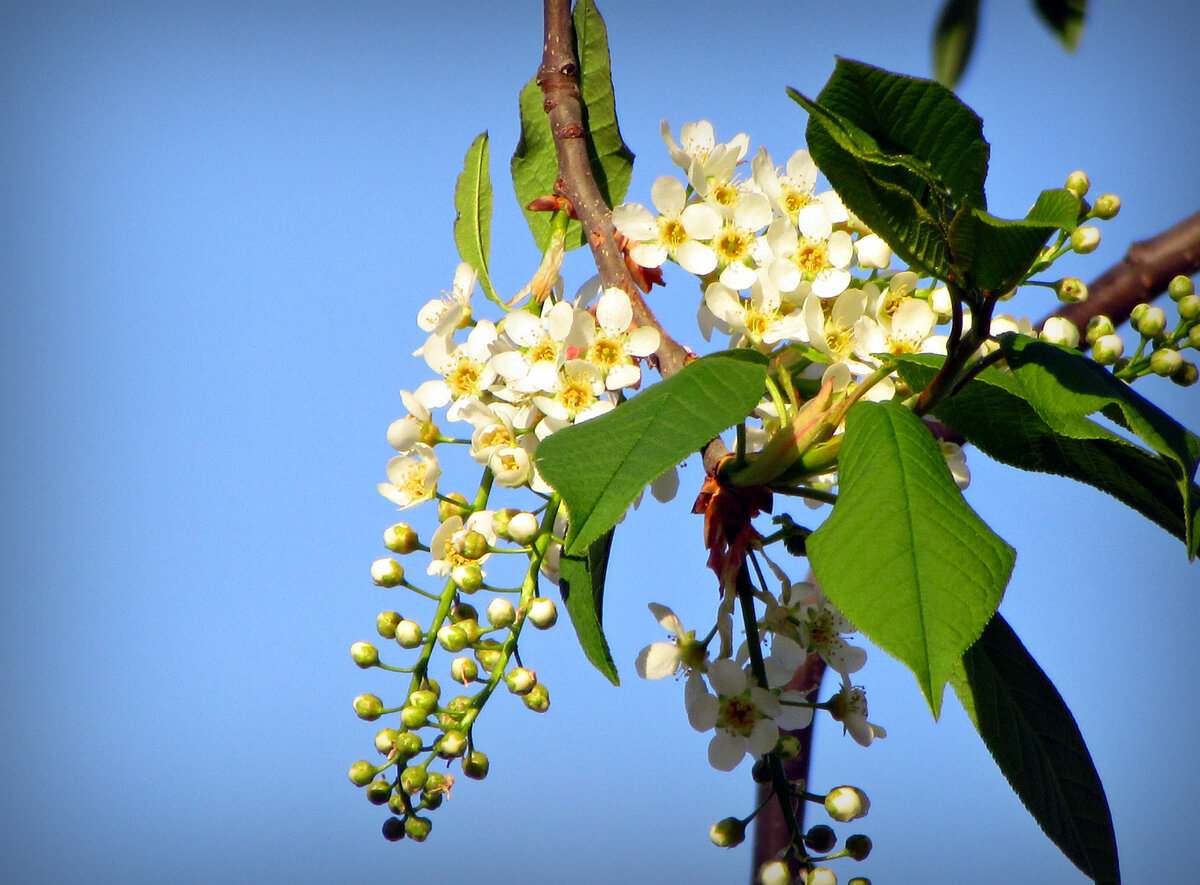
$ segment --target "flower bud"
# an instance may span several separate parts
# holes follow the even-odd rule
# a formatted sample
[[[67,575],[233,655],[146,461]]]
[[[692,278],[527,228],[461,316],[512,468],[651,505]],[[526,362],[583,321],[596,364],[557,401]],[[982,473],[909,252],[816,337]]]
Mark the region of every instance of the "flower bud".
[[[428,772],[424,767],[418,766],[408,766],[401,772],[400,781],[400,785],[403,790],[410,795],[414,795],[423,789],[428,779]]]
[[[812,868],[804,879],[805,885],[837,885],[837,878],[834,872],[828,868],[819,866]]]
[[[424,634],[421,626],[412,620],[404,619],[397,624],[395,630],[395,639],[400,646],[407,649],[417,648],[422,643]]]
[[[718,847],[732,848],[740,845],[745,839],[745,823],[736,817],[728,817],[712,825],[709,832],[709,839]]]
[[[483,586],[483,573],[478,564],[473,563],[455,566],[452,570],[450,577],[457,588],[464,593],[472,594]]]
[[[460,602],[452,606],[449,615],[451,623],[457,624],[465,620],[478,620],[478,611],[476,607],[468,603]]]
[[[835,821],[846,822],[863,817],[868,813],[870,804],[869,800],[865,793],[853,786],[840,786],[830,791],[825,797],[824,805],[827,812]]]
[[[360,787],[364,787],[372,781],[376,773],[376,768],[369,762],[365,760],[359,760],[352,765],[349,770],[348,775],[351,782]]]
[[[369,642],[361,641],[352,644],[351,649],[351,654],[352,658],[358,667],[362,669],[366,669],[377,666],[379,662],[379,656],[377,648]]]
[[[1200,349],[1200,325],[1196,325],[1189,330],[1187,338],[1187,346],[1197,349]]]
[[[377,696],[370,694],[363,694],[355,697],[353,703],[354,708],[358,717],[366,721],[373,721],[378,719],[382,715],[384,708],[383,702]]]
[[[931,290],[929,298],[929,303],[931,308],[937,316],[939,320],[944,320],[950,318],[953,313],[953,301],[947,287],[943,286],[939,286]]]
[[[382,833],[385,839],[393,842],[401,840],[405,836],[405,831],[403,821],[399,818],[393,816],[388,818],[384,823],[382,829]]]
[[[1079,341],[1079,332],[1077,327],[1070,321],[1062,317],[1052,316],[1047,319],[1040,334],[1041,339],[1051,343],[1073,348],[1077,348]]]
[[[428,836],[432,828],[432,822],[428,819],[414,815],[409,817],[405,821],[405,831],[408,837],[418,842],[423,842]]]
[[[484,753],[477,751],[473,751],[465,756],[464,756],[461,764],[463,772],[467,777],[477,780],[482,780],[487,776],[489,769],[489,762],[488,758]]]
[[[504,508],[493,513],[492,522],[493,527],[499,538],[509,538],[508,528],[509,522],[513,516],[520,512],[514,508]]]
[[[409,729],[414,729],[422,727],[426,725],[428,720],[429,711],[413,705],[407,705],[401,708],[400,715],[401,721],[404,726]]]
[[[892,250],[883,239],[876,234],[869,234],[859,238],[855,244],[856,251],[859,265],[864,268],[884,269],[890,266],[892,255]]]
[[[405,794],[402,792],[393,792],[387,803],[389,809],[393,814],[402,815],[407,814],[409,809],[405,801]]]
[[[465,733],[457,730],[448,730],[436,744],[436,749],[440,757],[447,759],[459,757],[465,752],[467,744]]]
[[[1177,307],[1180,317],[1185,321],[1191,322],[1200,319],[1200,296],[1193,293],[1185,296],[1178,300]]]
[[[455,681],[465,685],[474,681],[478,675],[478,667],[475,661],[466,657],[456,657],[451,664],[451,673],[452,677]]]
[[[505,681],[511,693],[518,695],[527,695],[537,684],[536,672],[522,667],[516,667],[506,675]]]
[[[394,559],[389,557],[375,560],[370,568],[373,581],[377,586],[388,587],[393,587],[401,584],[404,579],[404,567]]]
[[[1163,333],[1166,327],[1166,319],[1165,312],[1157,306],[1148,306],[1136,321],[1133,321],[1134,328],[1145,338],[1153,338]]]
[[[773,777],[768,759],[764,756],[755,760],[751,770],[752,778],[756,784],[768,784],[772,783]]]
[[[402,619],[401,615],[397,612],[393,611],[388,611],[378,614],[376,624],[377,632],[381,637],[389,639],[394,639],[396,634],[396,628]]]
[[[528,618],[537,629],[548,629],[556,623],[557,615],[555,603],[551,599],[544,597],[539,597],[532,600],[529,605]]]
[[[547,689],[543,684],[537,683],[529,692],[524,695],[523,699],[526,706],[535,712],[541,713],[545,712],[549,709],[550,703]]]
[[[464,695],[458,695],[449,702],[446,706],[446,711],[452,721],[456,721],[462,718],[472,706],[472,699]]]
[[[782,760],[786,761],[797,758],[800,754],[801,750],[800,740],[795,735],[783,734],[778,740],[774,751]]]
[[[776,860],[764,864],[759,868],[758,879],[760,885],[791,885],[792,877],[786,862]]]
[[[1089,254],[1097,248],[1101,239],[1101,234],[1098,228],[1090,226],[1082,226],[1071,232],[1070,239],[1071,248],[1078,254]]]
[[[437,632],[437,642],[448,652],[455,654],[463,650],[468,644],[467,634],[456,625],[444,624]]]
[[[1188,387],[1194,385],[1198,379],[1198,373],[1197,366],[1193,362],[1184,360],[1177,371],[1171,376],[1171,380],[1178,385],[1182,387]]]
[[[469,531],[456,541],[454,546],[458,553],[468,560],[478,560],[489,552],[489,542],[484,535],[476,531]]]
[[[366,792],[368,801],[375,805],[383,805],[387,803],[392,793],[392,785],[385,779],[380,778],[372,781],[367,785]]]
[[[539,533],[539,526],[537,518],[531,513],[521,512],[512,516],[508,524],[508,535],[516,543],[524,546],[532,543]]]
[[[1121,199],[1117,194],[1106,193],[1097,198],[1093,206],[1092,213],[1095,217],[1104,220],[1110,220],[1116,216],[1120,210],[1121,206]]]
[[[1137,303],[1131,310],[1130,315],[1130,322],[1135,328],[1145,313],[1150,308],[1150,304],[1146,302]]]
[[[847,885],[872,885],[871,880],[865,877],[855,877],[848,881]]]
[[[459,516],[465,519],[471,513],[471,507],[465,496],[455,491],[438,502],[438,518],[441,523],[453,516]]]
[[[423,743],[421,739],[418,735],[411,732],[402,732],[397,737],[395,743],[396,750],[398,757],[406,761],[414,757],[421,751]]]
[[[411,553],[420,547],[417,533],[412,527],[405,523],[397,523],[384,531],[384,544],[389,550],[402,555]]]
[[[503,629],[511,626],[516,621],[516,611],[513,605],[508,599],[501,597],[496,597],[489,604],[486,610],[488,622],[494,627]]]
[[[1150,365],[1152,371],[1161,377],[1172,377],[1182,366],[1184,360],[1178,351],[1167,348],[1162,348],[1151,354]]]
[[[1087,193],[1090,187],[1090,181],[1086,173],[1081,170],[1076,170],[1067,177],[1065,184],[1065,188],[1073,193],[1078,197],[1082,199]]]
[[[1055,291],[1058,298],[1061,302],[1071,304],[1080,303],[1086,300],[1088,296],[1088,289],[1085,283],[1077,277],[1067,277],[1059,280],[1055,285]]]
[[[436,708],[438,699],[437,693],[427,688],[421,688],[411,692],[408,698],[408,705],[419,708],[427,713],[431,712]]]
[[[375,735],[374,742],[375,746],[378,752],[384,755],[389,754],[395,747],[396,741],[399,736],[399,732],[391,728],[383,728]]]
[[[1089,320],[1085,335],[1085,340],[1089,345],[1093,345],[1100,337],[1113,334],[1115,330],[1114,324],[1110,318],[1102,313],[1093,317]]]
[[[872,848],[872,842],[870,838],[863,834],[855,834],[847,838],[845,844],[845,848],[849,856],[856,861],[861,861],[868,857]]]
[[[823,854],[832,850],[836,844],[836,835],[832,828],[827,825],[822,824],[811,827],[804,836],[804,844],[814,852]]]
[[[1096,340],[1093,345],[1093,359],[1101,365],[1107,366],[1115,364],[1123,353],[1124,344],[1121,338],[1114,334],[1107,334]]]
[[[502,650],[501,644],[495,640],[485,639],[476,644],[474,652],[475,658],[484,672],[490,674],[499,662],[501,658]]]
[[[1174,301],[1179,301],[1187,296],[1194,294],[1194,285],[1190,277],[1182,275],[1176,275],[1169,283],[1167,289],[1170,298]]]

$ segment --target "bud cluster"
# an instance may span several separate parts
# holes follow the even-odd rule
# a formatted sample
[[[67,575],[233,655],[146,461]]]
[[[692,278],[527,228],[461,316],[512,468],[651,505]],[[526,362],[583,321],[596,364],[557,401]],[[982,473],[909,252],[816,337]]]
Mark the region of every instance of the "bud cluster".
[[[1128,383],[1151,374],[1169,379],[1181,386],[1190,386],[1196,383],[1198,376],[1196,361],[1185,357],[1184,351],[1200,349],[1200,299],[1190,278],[1180,275],[1172,279],[1167,290],[1177,316],[1173,329],[1168,327],[1168,311],[1156,305],[1141,303],[1135,306],[1130,315],[1130,327],[1138,336],[1138,343],[1132,355],[1125,357],[1125,342],[1116,334],[1112,321],[1102,315],[1091,319],[1086,334],[1087,343],[1091,345],[1093,359],[1099,364],[1112,367],[1115,375]]]

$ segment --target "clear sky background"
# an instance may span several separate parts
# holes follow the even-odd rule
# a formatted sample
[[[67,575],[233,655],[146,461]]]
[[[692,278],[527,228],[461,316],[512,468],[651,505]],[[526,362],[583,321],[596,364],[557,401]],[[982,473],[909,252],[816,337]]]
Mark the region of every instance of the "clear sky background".
[[[528,638],[523,656],[551,689],[552,711],[539,717],[506,695],[489,704],[476,730],[493,768],[487,782],[459,782],[425,845],[381,839],[382,814],[346,781],[349,763],[371,755],[375,727],[354,718],[350,699],[366,690],[394,699],[403,682],[352,666],[349,643],[373,637],[376,612],[408,601],[371,585],[368,571],[395,510],[374,491],[390,452],[383,431],[403,410],[397,391],[427,379],[414,312],[453,280],[452,186],[470,140],[490,129],[497,196],[493,274],[503,291],[521,287],[537,261],[505,176],[517,135],[516,94],[540,61],[540,3],[3,3],[0,7],[0,351],[4,618],[0,622],[0,862],[6,881],[47,883],[432,881],[724,883],[746,881],[750,848],[723,852],[707,842],[711,822],[752,809],[748,767],[716,773],[684,715],[680,682],[641,683],[631,663],[643,644],[664,638],[644,603],[671,604],[688,625],[710,624],[716,596],[690,505],[701,476],[693,458],[675,503],[643,505],[617,534],[605,617],[624,684],[616,690],[586,664],[567,625]],[[1019,553],[1002,611],[1069,701],[1108,790],[1127,882],[1161,882],[1199,867],[1196,759],[1200,566],[1186,564],[1181,544],[1094,490],[997,466],[972,451],[969,501]],[[1023,4],[987,3],[976,61],[961,87],[993,146],[989,195],[993,212],[1013,218],[1077,167],[1125,201],[1098,254],[1063,269],[1093,279],[1129,246],[1194,212],[1200,203],[1195,14],[1190,2],[1094,3],[1080,52],[1064,54]],[[744,130],[781,163],[801,144],[805,119],[783,87],[818,93],[839,55],[926,76],[936,2],[677,4],[605,0],[621,129],[638,158],[630,198],[646,201],[653,178],[671,171],[657,126],[708,117],[724,139]],[[934,724],[907,670],[876,651],[860,676],[888,738],[864,750],[819,719],[813,788],[854,782],[869,793],[875,854],[855,870],[882,882],[1085,882],[1035,827],[994,767],[954,699]],[[697,348],[695,286],[679,275],[651,301],[670,330]],[[1200,391],[1147,382],[1138,388],[1200,431]],[[1032,296],[1013,306],[1036,319],[1053,306]],[[589,275],[579,259],[567,271],[572,290]]]

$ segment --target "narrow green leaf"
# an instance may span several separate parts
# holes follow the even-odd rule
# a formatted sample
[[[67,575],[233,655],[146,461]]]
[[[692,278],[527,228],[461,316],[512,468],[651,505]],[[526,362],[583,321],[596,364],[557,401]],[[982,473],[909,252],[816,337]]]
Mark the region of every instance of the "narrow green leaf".
[[[614,526],[646,485],[748,415],[762,395],[766,374],[766,357],[741,349],[709,355],[688,365],[668,379],[645,390],[606,415],[558,431],[539,445],[535,460],[542,477],[561,495],[570,515],[565,553],[578,555]]]
[[[1186,543],[1200,541],[1200,487],[1192,483],[1187,497],[1188,511],[1175,473],[1163,458],[1139,447],[1085,418],[1065,425],[1073,428],[1071,434],[1058,433],[1035,410],[1020,382],[1010,374],[989,368],[953,397],[938,405],[934,416],[986,454],[999,462],[1025,470],[1059,475],[1089,484],[1126,504]],[[898,355],[900,377],[914,389],[922,389],[934,377],[943,357],[931,355]],[[1197,552],[1189,549],[1190,558]]]
[[[489,139],[486,130],[474,140],[466,153],[463,170],[456,182],[454,201],[457,215],[454,224],[454,239],[461,258],[475,269],[481,286],[488,297],[494,300],[498,298],[489,275],[490,232],[493,204],[493,194],[489,172]]]
[[[602,606],[607,566],[614,530],[610,530],[592,543],[584,553],[576,555],[561,555],[559,589],[581,647],[588,660],[614,685],[619,685],[619,676],[602,628]]]
[[[1072,52],[1077,48],[1081,37],[1087,6],[1087,0],[1034,0],[1035,10],[1047,25],[1065,49]]]
[[[549,246],[552,233],[551,212],[532,212],[526,208],[535,199],[553,194],[558,175],[558,161],[549,120],[543,106],[543,91],[533,78],[522,88],[519,98],[521,130],[519,141],[510,163],[510,170],[517,199],[538,248],[544,252]],[[567,226],[565,247],[568,251],[584,244],[582,226],[572,219]]]
[[[850,410],[840,457],[840,495],[829,519],[807,539],[807,551],[815,577],[832,601],[880,648],[904,662],[914,673],[935,717],[939,716],[944,685],[965,650],[976,640],[998,606],[1016,558],[1012,549],[991,531],[964,501],[925,422],[897,403],[860,403]]]
[[[974,48],[979,22],[980,0],[946,0],[939,15],[935,28],[933,46],[934,61],[933,66],[935,79],[952,90],[958,83],[967,67]]]
[[[978,641],[962,655],[961,665],[951,677],[952,684],[983,741],[1012,788],[1045,833],[1077,867],[1099,885],[1119,885],[1120,877],[1114,830],[1104,789],[1076,722],[1058,691],[999,613],[987,625]]]
[[[580,89],[588,140],[589,158],[594,178],[609,207],[613,208],[624,199],[631,179],[634,155],[622,139],[617,119],[606,28],[603,19],[592,0],[578,0],[573,13],[577,55],[580,66]]]

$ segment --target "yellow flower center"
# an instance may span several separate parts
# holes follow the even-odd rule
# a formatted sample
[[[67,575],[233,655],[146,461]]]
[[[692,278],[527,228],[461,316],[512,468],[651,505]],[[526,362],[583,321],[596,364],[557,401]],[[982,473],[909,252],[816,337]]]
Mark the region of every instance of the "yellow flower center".
[[[685,243],[688,238],[682,223],[677,219],[659,218],[659,239],[663,246],[670,250],[676,249]]]
[[[797,190],[784,184],[783,189],[781,202],[785,210],[793,219],[798,215],[799,211],[811,203],[811,195]]]
[[[594,365],[605,370],[610,369],[623,362],[624,350],[620,340],[606,337],[599,337],[592,342],[588,354],[588,360]]]
[[[592,382],[590,378],[575,376],[568,376],[561,386],[556,398],[572,415],[577,414],[596,402],[596,397],[592,389]]]
[[[792,259],[803,273],[813,276],[828,267],[827,245],[824,241],[803,239],[800,244]]]
[[[721,697],[718,715],[718,725],[731,733],[748,736],[760,717],[758,709],[754,703],[742,694],[736,697]]]
[[[729,264],[741,261],[748,256],[754,237],[751,233],[732,227],[727,227],[720,232],[713,245],[719,260],[725,264]]]
[[[709,197],[712,201],[720,205],[728,207],[737,204],[739,197],[739,192],[737,186],[732,182],[727,180],[713,183],[710,188]]]
[[[454,399],[476,392],[482,373],[482,366],[468,357],[460,357],[457,363],[446,376],[446,383]]]

